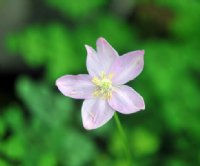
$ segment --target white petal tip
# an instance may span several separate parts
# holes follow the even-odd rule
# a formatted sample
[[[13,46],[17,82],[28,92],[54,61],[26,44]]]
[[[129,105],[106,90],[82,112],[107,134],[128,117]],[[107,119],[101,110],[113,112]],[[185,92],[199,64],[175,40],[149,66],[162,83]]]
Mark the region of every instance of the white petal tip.
[[[82,127],[86,130],[92,130],[92,129],[86,126],[84,126]]]
[[[97,129],[88,124],[83,124],[83,128],[87,130],[92,130]]]
[[[66,78],[66,75],[59,77],[56,81],[55,83],[57,87],[62,86],[63,82],[65,79],[63,78]]]
[[[145,105],[143,97],[141,97],[142,99],[141,103],[138,105],[139,110],[145,110]]]
[[[106,38],[100,37],[97,39],[97,46],[99,43],[106,44],[108,42],[104,39]]]
[[[145,54],[145,50],[139,50],[140,53],[144,55]]]
[[[86,44],[85,45],[86,50],[88,54],[89,55],[95,53],[95,50],[90,46]]]
[[[145,110],[145,106],[144,105],[141,109],[141,110]]]
[[[58,78],[55,83],[56,86],[58,87],[60,84],[60,80]]]
[[[84,45],[86,49],[91,46],[88,45],[86,44]]]
[[[86,44],[84,45],[87,51],[90,50],[90,46]]]
[[[98,40],[101,41],[105,41],[105,38],[103,37],[99,37]]]
[[[135,55],[139,55],[143,56],[145,52],[145,50],[137,50],[132,52],[137,54]]]

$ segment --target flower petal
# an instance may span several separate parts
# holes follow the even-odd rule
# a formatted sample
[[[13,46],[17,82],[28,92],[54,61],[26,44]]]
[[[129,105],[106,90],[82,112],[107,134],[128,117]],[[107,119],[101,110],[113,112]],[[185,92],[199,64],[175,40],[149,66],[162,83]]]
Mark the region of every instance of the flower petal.
[[[84,101],[82,107],[82,119],[84,128],[89,130],[98,128],[99,127],[100,127],[110,120],[114,114],[114,110],[109,106],[107,101],[102,99],[95,98],[93,99],[89,99]]]
[[[127,83],[128,81],[132,80],[140,74],[143,69],[144,63],[144,51],[142,50],[140,51],[136,51],[130,52],[122,56],[119,56],[114,63],[111,68],[109,73],[112,73],[113,77],[112,79],[113,83],[114,84],[118,85]]]
[[[86,62],[87,68],[89,75],[93,76],[91,77],[98,76],[99,76],[99,73],[104,70],[103,69],[100,59],[99,61],[99,57],[97,55],[96,51],[91,47],[87,45],[85,45],[87,52],[87,60]]]
[[[63,76],[59,78],[56,80],[56,84],[59,90],[66,96],[68,96],[77,99],[85,99],[92,98],[92,94],[94,89],[94,85],[92,84],[90,76],[86,74],[82,74],[78,75],[69,75]]]
[[[145,109],[145,106],[143,98],[135,91],[130,87],[125,85],[122,85],[113,90],[113,93],[111,99],[108,100],[110,106],[115,110],[119,112],[124,114],[128,114],[136,112],[142,109]]]
[[[101,62],[101,64],[104,70],[103,71],[104,73],[105,71],[106,75],[111,66],[118,56],[118,54],[114,48],[103,38],[102,37],[97,40],[97,54]]]

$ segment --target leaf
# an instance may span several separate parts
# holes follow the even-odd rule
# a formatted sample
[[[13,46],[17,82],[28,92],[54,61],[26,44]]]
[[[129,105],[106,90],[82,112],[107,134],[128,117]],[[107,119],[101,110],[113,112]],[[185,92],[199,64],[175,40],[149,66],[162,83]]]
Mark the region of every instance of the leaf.
[[[158,136],[153,133],[148,131],[148,130],[141,128],[136,128],[136,129],[132,131],[131,138],[131,146],[134,151],[133,151],[136,156],[143,156],[150,155],[155,153],[159,150],[160,146],[160,141]]]
[[[17,83],[16,89],[19,96],[25,103],[29,109],[32,115],[40,119],[40,121],[52,126],[55,125],[60,125],[64,123],[65,122],[70,120],[71,112],[72,108],[73,108],[72,104],[72,100],[62,97],[58,94],[54,94],[52,90],[46,85],[41,83],[42,84],[39,84],[35,83],[27,78],[21,78]],[[52,121],[53,116],[54,120]]]
[[[106,0],[97,0],[93,1],[83,0],[75,0],[77,1],[71,0],[66,0],[68,1],[62,0],[46,0],[46,3],[50,6],[57,9],[58,10],[64,15],[67,16],[69,16],[74,19],[79,19],[84,16],[89,15],[92,13],[93,13],[101,7],[106,4]]]
[[[13,159],[18,160],[24,159],[23,158],[25,154],[25,144],[24,140],[21,136],[17,136],[18,135],[11,137],[11,138],[4,142],[4,145],[3,143],[1,147],[1,151],[2,151],[8,156]]]
[[[63,154],[62,158],[66,165],[73,166],[82,166],[84,162],[85,163],[88,163],[94,160],[94,158],[96,154],[96,150],[91,140],[87,137],[82,134],[77,132],[74,130],[69,130],[65,135],[65,136],[63,139],[63,146],[68,153],[69,151],[67,158],[65,156],[63,152],[62,156]],[[80,148],[81,146],[81,150]]]

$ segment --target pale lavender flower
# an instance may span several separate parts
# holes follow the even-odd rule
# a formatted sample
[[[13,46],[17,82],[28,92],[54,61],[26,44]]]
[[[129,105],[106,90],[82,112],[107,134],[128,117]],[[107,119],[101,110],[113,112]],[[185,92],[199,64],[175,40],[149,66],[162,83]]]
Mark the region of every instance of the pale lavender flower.
[[[120,57],[113,47],[103,38],[99,38],[97,41],[97,52],[91,46],[85,45],[87,52],[87,69],[89,74],[69,75],[63,76],[57,79],[56,84],[58,88],[64,95],[77,99],[85,99],[82,106],[82,119],[84,128],[89,130],[91,129],[95,129],[103,125],[113,117],[115,110],[123,114],[128,114],[136,112],[145,108],[144,100],[136,91],[127,85],[122,85],[129,81],[134,79],[140,74],[143,69],[144,61],[144,51],[142,50],[130,52]]]

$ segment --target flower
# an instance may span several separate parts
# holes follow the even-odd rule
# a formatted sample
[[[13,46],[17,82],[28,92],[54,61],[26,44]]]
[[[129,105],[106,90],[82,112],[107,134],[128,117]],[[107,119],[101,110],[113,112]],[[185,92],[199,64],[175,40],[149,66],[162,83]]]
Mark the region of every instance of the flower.
[[[61,77],[57,79],[56,84],[59,90],[66,96],[71,97],[77,99],[85,99],[83,103],[81,112],[82,116],[83,125],[86,130],[95,129],[103,125],[110,120],[116,111],[117,111],[123,114],[128,114],[136,112],[145,108],[144,100],[135,90],[128,86],[124,84],[133,79],[139,75],[143,69],[144,63],[144,50],[134,51],[125,54],[121,56],[119,56],[115,49],[102,37],[97,40],[97,52],[91,46],[85,45],[87,52],[87,63],[86,61],[87,69],[89,74],[71,75],[66,75]]]

